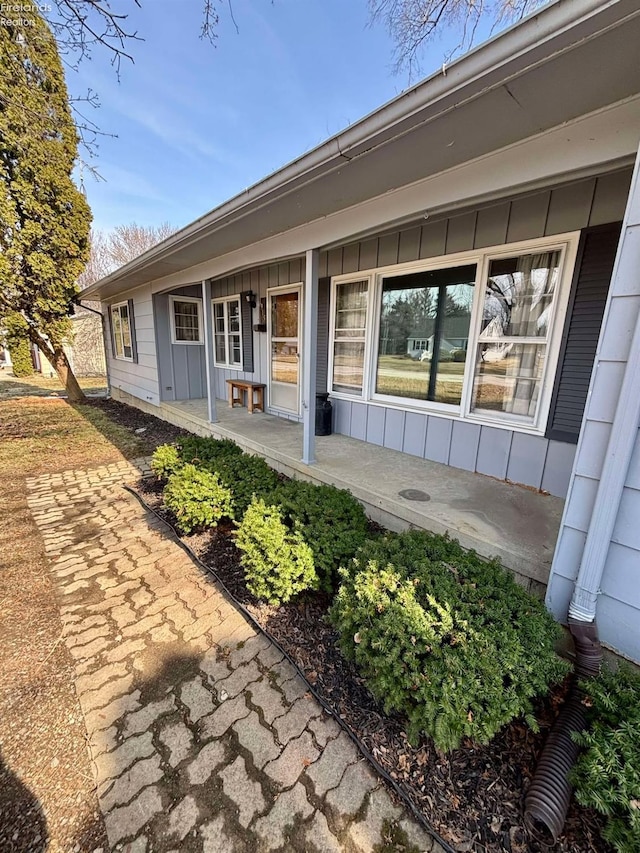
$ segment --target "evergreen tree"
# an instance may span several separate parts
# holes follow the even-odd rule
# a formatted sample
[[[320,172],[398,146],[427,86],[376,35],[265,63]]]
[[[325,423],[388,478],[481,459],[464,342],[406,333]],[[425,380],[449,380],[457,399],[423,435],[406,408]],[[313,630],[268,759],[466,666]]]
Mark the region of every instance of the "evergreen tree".
[[[41,16],[31,7],[29,12],[0,27],[0,325],[10,317],[14,332],[19,325],[23,336],[38,346],[56,370],[72,402],[81,401],[84,397],[63,350],[63,341],[71,335],[70,306],[78,289],[76,283],[88,257],[89,245],[90,210],[84,197],[76,187],[71,176],[77,152],[78,137],[69,109],[67,90],[55,40]]]

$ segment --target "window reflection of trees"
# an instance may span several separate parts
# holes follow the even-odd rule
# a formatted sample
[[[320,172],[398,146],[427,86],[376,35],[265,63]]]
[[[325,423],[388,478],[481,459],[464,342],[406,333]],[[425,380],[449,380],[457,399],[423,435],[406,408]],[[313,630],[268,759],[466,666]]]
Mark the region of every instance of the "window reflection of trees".
[[[458,404],[461,398],[464,355],[467,345],[476,271],[476,265],[432,270],[385,278],[383,282],[378,347],[376,393],[454,404]],[[451,367],[452,353],[457,349],[462,357]]]

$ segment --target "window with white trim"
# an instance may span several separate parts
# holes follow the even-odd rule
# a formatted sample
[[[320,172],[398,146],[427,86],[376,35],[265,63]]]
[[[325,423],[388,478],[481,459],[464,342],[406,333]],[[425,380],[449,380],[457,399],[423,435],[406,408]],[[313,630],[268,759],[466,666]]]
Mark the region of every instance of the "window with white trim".
[[[115,358],[129,361],[133,361],[133,346],[131,322],[128,302],[123,302],[111,306],[111,316],[114,354]]]
[[[333,342],[333,390],[349,394],[362,395],[363,385],[369,279],[337,283],[335,290],[335,316]]]
[[[243,363],[242,358],[242,330],[240,296],[225,298],[212,301],[214,342],[214,362],[217,367],[221,367],[242,370]]]
[[[203,344],[202,304],[200,298],[169,296],[171,321],[172,343],[177,344]]]
[[[482,311],[476,353],[471,409],[475,413],[486,412],[534,423],[539,405],[544,371],[548,355],[550,329],[559,282],[561,251],[532,253],[504,258],[490,259],[482,301]]]
[[[579,233],[563,235],[337,277],[332,282],[330,373],[332,394],[408,409],[430,411],[476,422],[507,425],[531,432],[543,433],[548,413]]]

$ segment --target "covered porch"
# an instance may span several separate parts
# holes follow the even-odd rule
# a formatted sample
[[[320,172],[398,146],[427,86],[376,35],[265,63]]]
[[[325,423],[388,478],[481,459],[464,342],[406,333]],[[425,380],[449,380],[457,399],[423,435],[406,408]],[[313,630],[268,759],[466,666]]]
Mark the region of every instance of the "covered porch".
[[[564,504],[562,499],[487,477],[337,434],[316,438],[315,465],[303,464],[303,424],[266,414],[249,414],[246,409],[230,409],[218,400],[216,423],[209,422],[206,398],[162,403],[160,416],[168,421],[198,434],[232,439],[247,451],[264,457],[273,467],[287,475],[348,489],[361,501],[371,519],[395,531],[414,526],[438,533],[447,532],[464,546],[486,557],[498,556],[526,587],[542,595],[548,579]]]

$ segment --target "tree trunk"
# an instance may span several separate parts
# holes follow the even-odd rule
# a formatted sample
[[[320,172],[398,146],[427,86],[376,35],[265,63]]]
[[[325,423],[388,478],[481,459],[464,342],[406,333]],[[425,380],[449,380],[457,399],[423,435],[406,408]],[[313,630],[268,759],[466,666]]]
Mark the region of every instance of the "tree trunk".
[[[50,341],[41,337],[38,333],[32,331],[32,339],[45,355],[55,370],[62,384],[64,385],[69,401],[73,403],[81,403],[86,402],[86,398],[73,372],[67,357],[61,345],[52,345]]]

